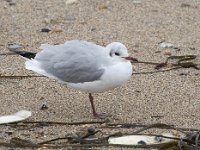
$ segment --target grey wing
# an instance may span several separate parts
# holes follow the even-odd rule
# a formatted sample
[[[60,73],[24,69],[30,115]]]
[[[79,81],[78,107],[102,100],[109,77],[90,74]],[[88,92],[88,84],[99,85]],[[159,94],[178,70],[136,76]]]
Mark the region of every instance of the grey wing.
[[[89,42],[81,41],[75,40],[77,41],[69,41],[64,44],[58,45],[54,45],[44,44],[40,47],[44,50],[42,51],[36,55],[35,60],[37,60],[40,64],[41,68],[48,74],[62,81],[72,83],[78,83],[89,82],[97,80],[99,80],[104,72],[104,69],[101,68],[102,63],[101,60],[103,56],[104,58],[105,52],[105,48],[102,47]]]

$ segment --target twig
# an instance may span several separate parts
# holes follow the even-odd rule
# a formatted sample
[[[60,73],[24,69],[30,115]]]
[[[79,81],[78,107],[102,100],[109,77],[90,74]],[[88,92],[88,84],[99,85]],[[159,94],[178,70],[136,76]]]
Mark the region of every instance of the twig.
[[[178,67],[168,68],[170,69],[159,70],[146,72],[140,72],[134,73],[136,72],[132,73],[132,74],[136,75],[141,74],[150,74],[162,72],[169,71],[182,68],[181,66],[176,66]]]
[[[138,61],[136,62],[132,62],[135,63],[139,63],[152,65],[158,65],[162,63],[154,62],[149,62],[145,61],[147,62],[143,61]]]
[[[49,140],[38,143],[40,145],[48,144],[48,143],[60,140],[68,140],[70,138],[68,137],[62,137],[60,138],[56,138]]]
[[[87,121],[81,122],[58,122],[54,121],[56,122],[52,121],[28,121],[20,122],[20,124],[46,124],[57,125],[55,124],[62,125],[76,125],[91,124],[101,124],[106,123],[110,120],[105,120],[103,121],[95,121],[85,122]],[[16,125],[19,123],[11,123],[9,124],[5,124],[8,125]],[[0,125],[4,125],[2,124],[0,124]]]
[[[176,128],[171,125],[164,124],[160,123],[158,123],[156,124],[149,125],[143,128],[138,130],[138,131],[133,132],[132,134],[137,134],[146,130],[153,128],[159,128],[164,129],[162,128],[167,129],[174,129]]]
[[[190,128],[181,128],[175,127],[172,125],[163,124],[159,123],[151,125],[138,124],[126,123],[107,123],[106,125],[108,126],[98,127],[101,128],[141,128],[141,127],[149,129],[149,128],[158,127],[165,129],[170,129],[181,130],[181,132],[184,131],[200,131],[200,129]],[[140,132],[142,132],[141,130]]]

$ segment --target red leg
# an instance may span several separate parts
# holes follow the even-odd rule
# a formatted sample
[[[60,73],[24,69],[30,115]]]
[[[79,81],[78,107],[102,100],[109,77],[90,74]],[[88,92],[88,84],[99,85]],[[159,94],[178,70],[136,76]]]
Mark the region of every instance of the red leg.
[[[101,119],[105,119],[107,116],[107,114],[105,113],[97,113],[95,107],[94,103],[94,99],[91,93],[89,93],[89,97],[92,109],[93,115],[93,116]]]

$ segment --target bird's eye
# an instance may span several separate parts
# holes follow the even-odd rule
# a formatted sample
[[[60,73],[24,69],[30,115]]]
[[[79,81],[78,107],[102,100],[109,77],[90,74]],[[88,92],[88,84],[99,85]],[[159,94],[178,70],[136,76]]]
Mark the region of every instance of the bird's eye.
[[[116,57],[117,56],[119,56],[121,55],[117,52],[115,52]]]

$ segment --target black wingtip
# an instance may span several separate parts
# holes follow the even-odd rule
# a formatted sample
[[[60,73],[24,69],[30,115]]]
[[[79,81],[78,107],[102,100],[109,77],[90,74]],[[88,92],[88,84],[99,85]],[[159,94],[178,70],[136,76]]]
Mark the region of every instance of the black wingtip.
[[[11,52],[13,52],[26,58],[31,59],[35,58],[36,54],[37,53],[23,51],[18,51],[14,50]]]

